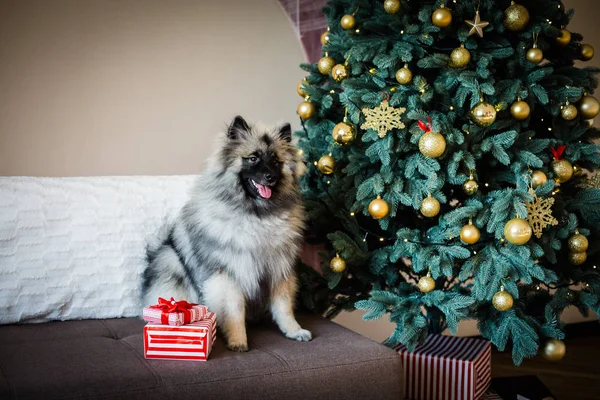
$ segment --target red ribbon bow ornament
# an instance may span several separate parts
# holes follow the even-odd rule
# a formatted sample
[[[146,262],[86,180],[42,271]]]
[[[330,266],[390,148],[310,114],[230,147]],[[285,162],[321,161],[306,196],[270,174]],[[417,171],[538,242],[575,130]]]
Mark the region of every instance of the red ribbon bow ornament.
[[[184,319],[189,321],[190,311],[189,311],[192,307],[198,305],[195,303],[190,303],[184,300],[179,301],[175,301],[173,297],[168,300],[159,297],[158,304],[149,307],[162,310],[161,321],[164,325],[168,323],[168,314],[174,312],[184,312]]]
[[[562,159],[563,154],[566,148],[565,144],[560,146],[559,145],[556,149],[552,148],[550,149],[552,153],[555,160],[559,160]]]
[[[417,123],[420,129],[424,131],[425,133],[430,132],[432,132],[432,128],[431,119],[428,115],[427,120],[428,118],[428,123],[426,124],[423,122],[419,120]]]

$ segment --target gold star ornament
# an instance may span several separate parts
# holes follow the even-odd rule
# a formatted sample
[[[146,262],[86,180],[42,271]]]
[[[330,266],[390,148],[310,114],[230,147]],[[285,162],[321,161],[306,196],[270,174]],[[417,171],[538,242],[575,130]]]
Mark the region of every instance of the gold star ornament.
[[[363,108],[362,111],[366,118],[366,121],[361,126],[362,129],[372,129],[378,132],[378,136],[382,138],[386,136],[387,132],[395,128],[403,129],[405,126],[401,119],[401,115],[407,110],[402,107],[398,108],[390,107],[387,100],[383,100],[379,106],[373,109]]]
[[[470,26],[471,26],[471,28],[468,35],[469,36],[476,34],[480,37],[483,37],[483,28],[487,27],[489,24],[489,22],[480,20],[480,15],[478,9],[473,20],[465,20],[466,24]]]
[[[558,221],[552,215],[552,206],[555,201],[554,197],[545,199],[537,196],[531,191],[534,197],[532,201],[526,204],[528,214],[527,221],[532,228],[535,235],[539,239],[542,235],[542,230],[551,225],[553,226],[558,224]]]

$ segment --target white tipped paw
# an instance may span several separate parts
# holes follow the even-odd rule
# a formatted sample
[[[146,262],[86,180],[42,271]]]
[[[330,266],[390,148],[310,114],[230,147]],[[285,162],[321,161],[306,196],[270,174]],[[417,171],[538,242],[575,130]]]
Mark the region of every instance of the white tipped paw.
[[[289,332],[285,335],[287,338],[299,341],[308,341],[312,340],[312,336],[311,332],[305,329],[300,329],[298,330],[293,332]]]

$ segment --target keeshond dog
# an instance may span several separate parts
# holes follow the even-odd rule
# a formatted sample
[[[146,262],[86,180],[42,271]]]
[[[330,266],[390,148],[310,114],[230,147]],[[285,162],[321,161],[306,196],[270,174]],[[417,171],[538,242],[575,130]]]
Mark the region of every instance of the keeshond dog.
[[[214,313],[231,351],[247,351],[246,320],[255,320],[270,312],[272,318],[286,337],[300,341],[312,340],[311,332],[301,328],[295,318],[293,308],[298,285],[294,267],[302,245],[305,214],[303,209],[298,179],[304,172],[305,166],[296,148],[291,144],[292,134],[290,124],[271,129],[258,124],[251,126],[241,117],[237,115],[228,127],[221,144],[196,183],[189,200],[172,224],[166,225],[153,243],[149,242],[147,249],[147,266],[143,274],[142,289],[144,304],[154,304],[159,297],[182,299],[206,305]]]

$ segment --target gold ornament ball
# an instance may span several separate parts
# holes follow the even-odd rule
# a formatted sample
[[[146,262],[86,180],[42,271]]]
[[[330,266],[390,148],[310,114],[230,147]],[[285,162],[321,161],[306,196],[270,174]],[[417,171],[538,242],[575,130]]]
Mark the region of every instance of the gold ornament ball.
[[[566,182],[572,178],[573,174],[573,169],[572,165],[569,161],[565,159],[555,160],[552,163],[552,169],[556,177],[556,180],[560,183]]]
[[[442,28],[446,27],[450,25],[452,21],[452,14],[450,10],[444,7],[440,7],[434,11],[431,18],[434,25],[438,27]]]
[[[326,75],[330,73],[335,64],[335,60],[331,57],[327,56],[320,58],[317,65],[319,72]]]
[[[566,348],[565,344],[561,340],[555,339],[549,339],[544,345],[542,351],[542,355],[546,360],[556,362],[554,361],[559,361],[565,356],[566,352]]]
[[[400,9],[401,4],[399,0],[385,0],[384,3],[384,10],[389,14],[393,14],[397,13]]]
[[[465,194],[469,195],[473,195],[477,192],[479,187],[477,182],[472,179],[470,179],[464,182],[462,187]]]
[[[307,94],[304,89],[304,85],[305,81],[301,81],[297,86],[297,92],[300,96],[304,98]]]
[[[569,255],[569,260],[570,264],[575,265],[580,265],[584,263],[587,259],[587,253],[585,252],[570,252]]]
[[[561,108],[561,117],[566,120],[570,121],[576,118],[578,113],[578,112],[577,108],[573,105],[571,104],[567,104]]]
[[[563,47],[568,45],[570,43],[571,39],[571,32],[565,29],[561,29],[561,35],[556,38],[556,42],[559,46]]]
[[[496,111],[495,107],[491,104],[484,101],[481,102],[472,109],[470,113],[470,117],[474,123],[482,127],[487,127],[491,125],[496,119]]]
[[[506,239],[511,243],[517,245],[522,245],[528,242],[532,235],[532,229],[528,222],[524,219],[518,218],[514,218],[507,222],[504,228],[504,235]]]
[[[589,244],[589,242],[587,238],[583,235],[579,233],[575,234],[569,238],[568,242],[568,246],[570,251],[575,253],[579,253],[587,251]]]
[[[526,59],[530,62],[534,64],[539,64],[543,59],[543,54],[542,50],[536,47],[529,49],[526,54]]]
[[[330,32],[328,29],[327,31],[323,32],[320,38],[322,45],[326,45],[329,41],[330,40],[329,36]]]
[[[429,218],[437,216],[440,210],[440,204],[438,200],[430,196],[429,196],[421,201],[420,211],[424,216]]]
[[[524,6],[517,4],[513,2],[505,11],[504,16],[504,23],[508,30],[513,31],[520,31],[525,28],[529,21],[529,12]]]
[[[471,56],[469,51],[461,45],[460,47],[456,48],[451,52],[450,57],[450,66],[454,68],[461,68],[467,66],[471,59]]]
[[[356,131],[353,125],[345,122],[341,122],[336,124],[332,132],[332,135],[335,142],[339,144],[349,144],[355,139]]]
[[[423,293],[428,293],[434,290],[435,288],[435,281],[432,277],[428,276],[424,276],[419,279],[419,280],[417,285],[419,290]]]
[[[348,67],[342,64],[338,64],[333,67],[331,71],[331,75],[335,81],[336,80],[338,82],[342,81],[344,79],[348,76]]]
[[[478,242],[481,236],[480,231],[476,226],[470,223],[470,224],[463,226],[460,232],[460,237],[462,241],[468,244],[474,244]]]
[[[329,175],[333,173],[335,166],[335,160],[332,156],[328,155],[325,155],[320,158],[318,162],[317,167],[319,171],[326,175]]]
[[[419,151],[425,156],[431,158],[435,158],[440,157],[444,153],[446,146],[446,142],[445,138],[441,134],[434,132],[425,132],[419,140]]]
[[[600,111],[600,104],[598,100],[593,96],[585,95],[581,99],[579,106],[579,111],[583,119],[591,119],[596,117]]]
[[[378,219],[384,218],[388,215],[389,209],[388,203],[384,200],[378,197],[378,198],[371,201],[368,208],[369,213],[373,218]]]
[[[520,121],[525,119],[529,117],[530,113],[530,107],[527,102],[526,102],[522,100],[519,100],[514,103],[511,106],[510,110],[511,114],[515,119]]]
[[[594,55],[594,47],[588,44],[582,44],[580,48],[580,59],[584,61],[588,61],[592,59]]]
[[[408,67],[404,66],[403,68],[399,69],[396,73],[396,79],[399,83],[404,85],[410,83],[412,79],[413,76],[411,71]]]
[[[315,106],[311,103],[307,101],[302,101],[298,107],[297,111],[298,115],[303,119],[306,119],[310,118],[314,115],[316,111]]]
[[[356,23],[355,17],[352,15],[346,14],[348,15],[344,15],[341,19],[341,25],[343,29],[348,30],[352,29],[355,27]]]
[[[345,260],[337,255],[335,256],[337,257],[332,258],[330,262],[330,268],[333,272],[338,273],[344,272],[346,268],[346,264]]]
[[[532,173],[531,182],[533,188],[535,189],[540,186],[546,183],[547,181],[547,177],[545,173],[541,171],[537,170]]]
[[[511,294],[503,290],[502,290],[495,293],[492,299],[492,303],[494,307],[499,311],[503,312],[507,311],[512,308],[514,300]]]

